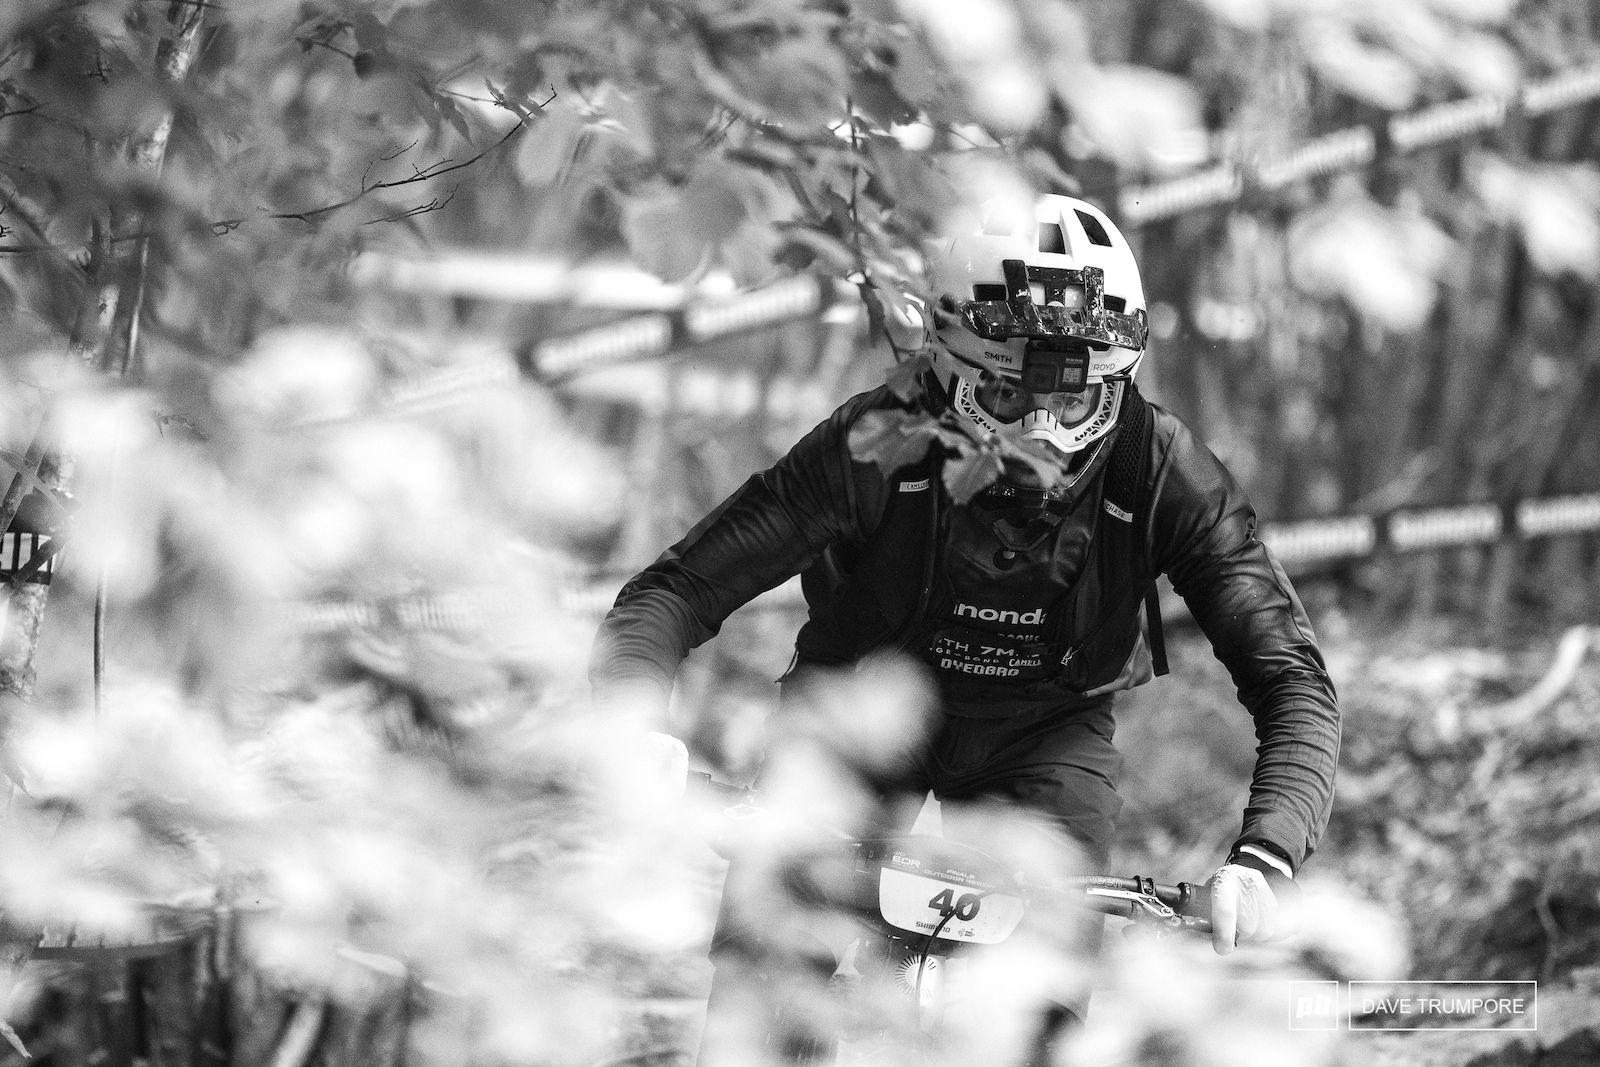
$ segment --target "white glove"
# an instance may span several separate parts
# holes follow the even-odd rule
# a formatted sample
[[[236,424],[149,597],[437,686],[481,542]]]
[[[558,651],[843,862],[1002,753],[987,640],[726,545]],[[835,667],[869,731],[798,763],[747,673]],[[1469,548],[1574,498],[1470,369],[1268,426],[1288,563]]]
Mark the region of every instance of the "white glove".
[[[1284,907],[1260,870],[1230,862],[1221,867],[1210,879],[1213,947],[1219,955],[1232,953],[1237,942],[1258,942],[1276,940],[1289,936],[1297,925],[1289,909]]]

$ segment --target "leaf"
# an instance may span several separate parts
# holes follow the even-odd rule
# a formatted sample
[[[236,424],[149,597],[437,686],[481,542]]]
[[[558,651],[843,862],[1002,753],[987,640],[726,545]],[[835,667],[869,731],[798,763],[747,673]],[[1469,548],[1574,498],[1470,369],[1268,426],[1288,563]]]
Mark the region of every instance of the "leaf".
[[[997,437],[993,439],[998,447],[999,455],[1003,463],[1015,465],[1019,463],[1027,467],[1032,473],[1034,481],[1042,488],[1050,488],[1059,481],[1063,473],[1061,467],[1056,463],[1043,458],[1004,439]]]
[[[0,747],[0,773],[25,795],[31,795],[25,770],[4,747]]]
[[[997,449],[986,446],[974,452],[960,455],[945,462],[943,470],[943,479],[946,490],[957,504],[964,504],[997,480],[1004,472],[1004,464]]]
[[[920,396],[923,388],[922,380],[924,375],[932,370],[932,360],[927,354],[920,354],[900,362],[891,368],[886,377],[886,384],[898,399],[909,403]]]
[[[1314,295],[1343,297],[1352,307],[1398,333],[1422,327],[1437,298],[1439,277],[1451,266],[1454,244],[1444,232],[1420,213],[1382,207],[1358,192],[1301,215],[1289,230],[1289,265],[1291,278],[1299,288]]]
[[[763,117],[804,126],[821,126],[842,117],[849,84],[849,74],[839,53],[824,42],[792,37],[762,52],[732,57],[715,57],[738,96],[757,104]]]
[[[886,473],[920,462],[935,444],[947,443],[950,433],[936,418],[924,412],[897,410],[876,410],[865,413],[850,430],[849,448],[852,459],[873,464]]]
[[[622,233],[634,260],[642,267],[666,281],[678,281],[692,274],[707,261],[711,247],[704,237],[686,224],[681,197],[673,190],[653,196],[628,200],[623,207]]]
[[[940,87],[936,73],[937,61],[919,38],[912,36],[897,41],[890,75],[897,93],[903,99],[914,105],[922,105],[934,100],[940,95]]]
[[[3,1020],[0,1020],[0,1036],[25,1060],[31,1060],[32,1056],[14,1029]]]
[[[573,108],[556,103],[545,109],[544,113],[522,137],[514,158],[515,169],[527,186],[536,187],[548,185],[556,181],[572,162],[584,120]]]
[[[1186,79],[1147,67],[1132,65],[1105,65],[1088,72],[1060,66],[1055,71],[1055,88],[1069,102],[1086,135],[1102,152],[1123,166],[1163,172],[1187,169],[1205,161],[1208,150],[1199,98],[1194,88]]]
[[[1368,42],[1352,27],[1334,17],[1309,18],[1299,26],[1299,37],[1312,67],[1321,77],[1354,98],[1388,110],[1400,110],[1413,105],[1421,89],[1421,77],[1414,66],[1387,48]]]
[[[848,274],[856,269],[854,253],[842,242],[832,236],[802,224],[797,224],[782,228],[782,236],[786,242],[803,246],[811,252],[829,268],[841,274]]]
[[[897,354],[921,351],[926,346],[928,339],[923,313],[903,294],[891,286],[862,282],[859,287],[869,315],[869,338],[884,337]]]
[[[681,196],[684,221],[698,237],[709,243],[720,244],[736,233],[751,212],[754,198],[752,189],[738,169],[716,160],[697,169],[683,187]]]
[[[883,303],[879,295],[871,285],[864,281],[858,286],[868,313],[868,337],[869,343],[875,342],[878,338],[886,336],[885,323],[885,313]]]
[[[898,95],[892,82],[882,74],[870,71],[858,71],[851,80],[851,103],[856,109],[882,127],[911,122],[917,118],[917,109],[909,104]]]
[[[1051,155],[1039,148],[1031,148],[1020,154],[1021,172],[1042,190],[1076,196],[1082,192],[1081,183],[1077,177],[1065,171]]]
[[[367,10],[355,9],[350,16],[350,24],[359,49],[380,52],[387,51],[387,29],[374,14]]]
[[[453,100],[447,97],[436,95],[435,99],[436,105],[455,131],[468,143],[472,143],[471,130],[459,105]]]

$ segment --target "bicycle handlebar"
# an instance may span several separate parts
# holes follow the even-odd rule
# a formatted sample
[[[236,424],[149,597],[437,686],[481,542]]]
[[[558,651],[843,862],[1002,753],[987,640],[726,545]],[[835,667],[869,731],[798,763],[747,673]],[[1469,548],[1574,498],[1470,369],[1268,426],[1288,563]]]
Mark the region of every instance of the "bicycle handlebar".
[[[1066,878],[1054,885],[1026,882],[1021,883],[1029,890],[1067,896],[1074,903],[1111,915],[1204,933],[1210,933],[1211,900],[1208,886],[1183,882],[1173,885],[1161,884],[1143,876],[1121,877],[1105,875],[1087,875]],[[701,788],[740,805],[755,806],[757,795],[754,790],[717,781],[707,772],[690,772],[690,779]]]

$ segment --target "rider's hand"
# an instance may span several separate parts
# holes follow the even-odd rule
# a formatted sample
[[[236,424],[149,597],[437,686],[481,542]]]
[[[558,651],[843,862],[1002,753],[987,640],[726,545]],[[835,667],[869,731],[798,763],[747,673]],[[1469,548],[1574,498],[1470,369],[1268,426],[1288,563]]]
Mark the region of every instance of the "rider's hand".
[[[1298,926],[1296,912],[1300,889],[1280,866],[1281,860],[1268,860],[1252,851],[1237,850],[1210,880],[1213,947],[1218,954],[1229,954],[1238,942],[1256,942],[1278,940],[1291,935]]]

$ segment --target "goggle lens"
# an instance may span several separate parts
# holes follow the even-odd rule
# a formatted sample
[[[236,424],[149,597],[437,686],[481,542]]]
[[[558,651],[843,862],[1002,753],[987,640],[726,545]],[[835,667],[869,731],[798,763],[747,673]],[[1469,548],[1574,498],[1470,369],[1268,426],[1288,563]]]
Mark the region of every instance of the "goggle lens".
[[[1084,421],[1099,407],[1102,384],[1094,384],[1078,392],[1060,392],[1038,393],[1026,391],[1018,382],[998,376],[987,376],[975,389],[974,395],[980,407],[999,422],[1009,425],[1035,410],[1048,409],[1063,428],[1070,428]]]

